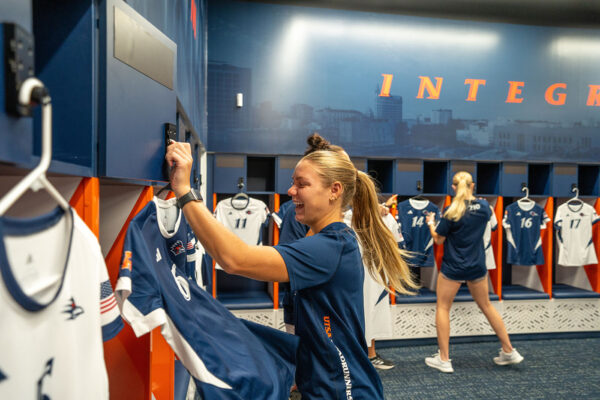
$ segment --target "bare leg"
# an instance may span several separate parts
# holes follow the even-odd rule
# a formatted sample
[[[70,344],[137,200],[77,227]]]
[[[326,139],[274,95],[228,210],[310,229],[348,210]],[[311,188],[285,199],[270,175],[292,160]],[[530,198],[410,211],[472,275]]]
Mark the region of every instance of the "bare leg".
[[[440,357],[442,361],[449,361],[449,348],[450,326],[449,312],[456,294],[462,283],[447,279],[440,273],[438,277],[437,286],[436,321],[437,339],[440,352]]]
[[[503,351],[509,354],[512,350],[512,346],[503,321],[500,315],[492,305],[489,299],[488,286],[488,282],[487,278],[476,282],[467,282],[471,294],[478,306],[484,314],[498,337],[501,343]]]
[[[376,355],[375,345],[375,341],[373,338],[370,345],[368,348],[368,357],[371,358],[375,357]]]

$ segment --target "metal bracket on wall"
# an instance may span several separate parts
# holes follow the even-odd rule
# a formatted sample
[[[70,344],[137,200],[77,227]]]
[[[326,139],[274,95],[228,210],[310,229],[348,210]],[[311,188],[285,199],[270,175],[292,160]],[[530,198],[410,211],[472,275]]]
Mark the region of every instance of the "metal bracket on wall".
[[[5,76],[5,89],[6,111],[16,116],[31,116],[31,111],[30,106],[20,105],[18,99],[19,90],[22,83],[28,78],[34,76],[34,36],[15,23],[3,23],[3,29],[4,41],[3,45]]]

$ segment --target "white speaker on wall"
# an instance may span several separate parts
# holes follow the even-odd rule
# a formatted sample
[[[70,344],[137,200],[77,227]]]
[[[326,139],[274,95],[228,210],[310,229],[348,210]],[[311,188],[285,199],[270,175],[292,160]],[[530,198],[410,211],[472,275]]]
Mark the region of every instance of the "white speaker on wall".
[[[236,96],[236,106],[239,108],[243,107],[243,93],[237,93]]]

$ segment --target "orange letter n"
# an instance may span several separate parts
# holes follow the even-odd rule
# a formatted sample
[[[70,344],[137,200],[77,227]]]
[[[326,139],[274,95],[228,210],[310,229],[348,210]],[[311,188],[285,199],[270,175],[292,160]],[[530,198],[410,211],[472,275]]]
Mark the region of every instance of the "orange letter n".
[[[466,101],[476,101],[478,89],[478,87],[481,83],[481,85],[485,86],[486,82],[486,80],[480,79],[465,79],[465,85],[470,85],[468,95]]]
[[[429,77],[423,76],[419,76],[420,82],[417,98],[423,99],[424,91],[426,89],[429,95],[427,98],[430,99],[439,99],[443,78],[435,77],[436,81],[435,88]]]
[[[521,94],[521,90],[520,87],[524,86],[524,82],[513,81],[509,81],[510,86],[509,88],[508,95],[506,101],[506,103],[521,103],[523,100],[523,98],[516,98],[516,95]]]
[[[556,97],[554,95],[555,90],[558,88],[566,89],[567,85],[564,83],[555,83],[547,88],[545,94],[545,98],[548,103],[552,105],[564,105],[567,97],[566,93],[558,93]]]
[[[589,85],[590,88],[586,105],[589,106],[600,106],[600,85]]]
[[[382,74],[383,78],[383,82],[379,96],[380,97],[388,97],[390,96],[390,92],[392,80],[393,78],[393,74]]]

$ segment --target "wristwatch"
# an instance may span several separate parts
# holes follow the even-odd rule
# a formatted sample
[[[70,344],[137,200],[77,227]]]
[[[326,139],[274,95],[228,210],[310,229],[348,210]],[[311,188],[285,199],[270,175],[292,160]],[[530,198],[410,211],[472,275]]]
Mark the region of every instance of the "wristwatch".
[[[177,199],[177,206],[181,209],[182,209],[184,205],[191,201],[203,201],[203,200],[202,196],[198,190],[192,188],[189,192],[182,196]]]

